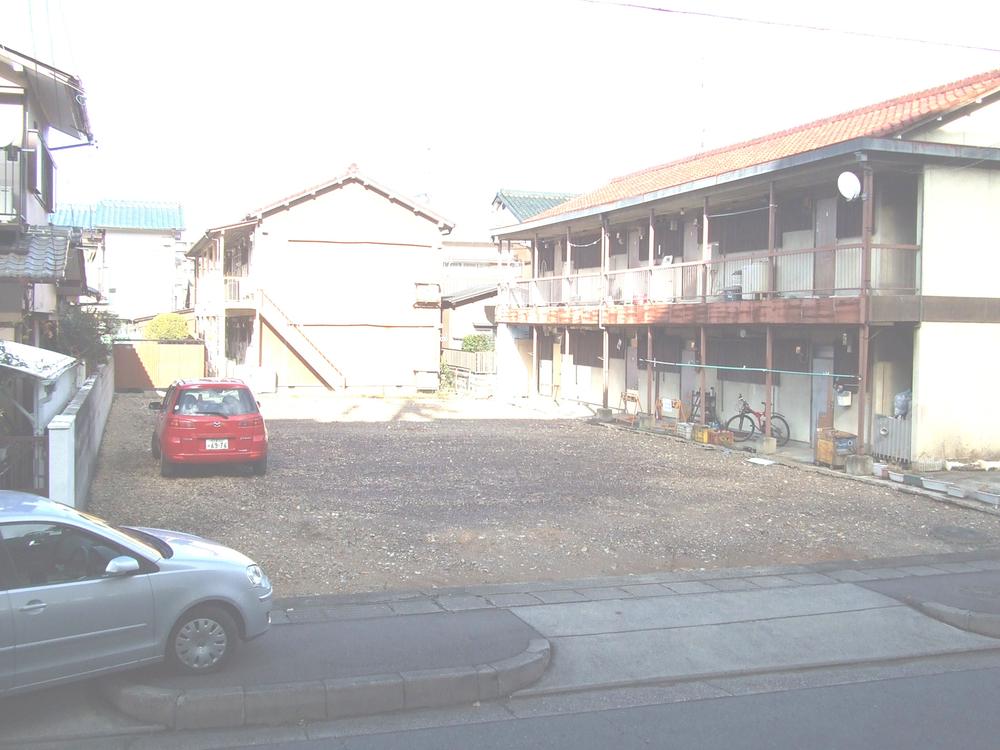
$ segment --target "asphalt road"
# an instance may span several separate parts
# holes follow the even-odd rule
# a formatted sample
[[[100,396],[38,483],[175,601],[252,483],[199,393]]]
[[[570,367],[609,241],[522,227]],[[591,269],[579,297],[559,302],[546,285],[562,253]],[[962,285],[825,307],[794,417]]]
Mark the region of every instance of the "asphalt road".
[[[573,750],[656,748],[740,750],[877,748],[881,750],[944,747],[995,750],[1000,734],[1000,717],[995,709],[995,697],[1000,689],[1000,668],[706,700],[530,718],[514,718],[504,721],[301,741],[237,745],[269,750],[439,750],[443,748],[476,748],[480,750],[538,747]]]

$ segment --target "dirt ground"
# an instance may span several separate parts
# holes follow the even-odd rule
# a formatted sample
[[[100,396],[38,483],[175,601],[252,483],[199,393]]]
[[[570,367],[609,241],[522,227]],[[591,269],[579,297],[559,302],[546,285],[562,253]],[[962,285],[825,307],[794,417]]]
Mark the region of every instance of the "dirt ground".
[[[204,535],[245,552],[266,567],[280,596],[558,579],[658,571],[967,551],[1000,544],[1000,518],[920,497],[778,465],[764,467],[747,463],[745,453],[716,451],[677,441],[564,419],[462,419],[460,405],[446,403],[438,420],[433,406],[388,408],[384,401],[368,400],[376,411],[345,408],[324,411],[298,402],[293,410],[264,402],[270,434],[269,474],[257,478],[239,468],[188,471],[174,479],[162,479],[148,450],[153,420],[146,406],[150,396],[116,395],[88,508],[115,523],[178,529]],[[385,421],[353,421],[375,412]],[[502,411],[479,408],[478,416],[498,416]]]

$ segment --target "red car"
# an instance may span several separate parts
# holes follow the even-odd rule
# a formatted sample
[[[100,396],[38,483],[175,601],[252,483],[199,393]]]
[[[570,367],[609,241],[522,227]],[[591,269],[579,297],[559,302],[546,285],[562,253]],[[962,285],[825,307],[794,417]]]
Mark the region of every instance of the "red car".
[[[266,474],[268,443],[267,429],[255,398],[247,385],[240,379],[176,380],[168,389],[162,402],[151,402],[149,408],[157,412],[156,424],[151,441],[151,451],[154,458],[159,459],[161,476],[172,476],[180,464],[242,463],[250,466],[255,475]]]

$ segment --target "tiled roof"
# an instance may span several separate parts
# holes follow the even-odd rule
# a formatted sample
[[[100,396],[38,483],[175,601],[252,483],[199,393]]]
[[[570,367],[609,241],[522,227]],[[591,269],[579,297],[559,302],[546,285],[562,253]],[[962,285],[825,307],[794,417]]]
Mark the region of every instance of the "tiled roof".
[[[103,200],[93,204],[70,204],[60,205],[57,211],[49,218],[52,223],[61,226],[72,226],[87,229],[128,229],[174,231],[184,230],[183,210],[181,205],[176,203],[120,200]]]
[[[584,194],[534,217],[540,219],[599,206],[792,156],[862,137],[889,137],[903,132],[929,119],[973,103],[982,98],[1000,90],[1000,68],[976,76],[840,114],[776,133],[643,170],[617,178],[598,190]]]
[[[26,231],[18,234],[13,245],[0,245],[0,278],[11,278],[53,282],[65,279],[73,231],[70,227],[31,227]]]
[[[502,189],[497,192],[494,201],[511,212],[518,221],[522,221],[562,204],[578,195],[573,193],[526,191]]]

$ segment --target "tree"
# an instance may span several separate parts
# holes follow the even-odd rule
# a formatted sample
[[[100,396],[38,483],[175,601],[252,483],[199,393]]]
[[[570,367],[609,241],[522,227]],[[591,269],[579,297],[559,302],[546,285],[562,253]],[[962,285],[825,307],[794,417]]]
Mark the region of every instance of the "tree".
[[[472,334],[464,337],[462,343],[462,351],[473,352],[494,351],[494,340],[492,336],[487,334]]]
[[[162,313],[155,316],[146,327],[145,334],[147,339],[168,340],[178,340],[190,338],[187,322],[182,315],[175,313]]]
[[[66,305],[60,313],[50,347],[54,350],[85,361],[89,372],[107,361],[110,355],[113,336],[117,333],[120,324],[118,318],[109,312],[90,310],[74,305]]]

